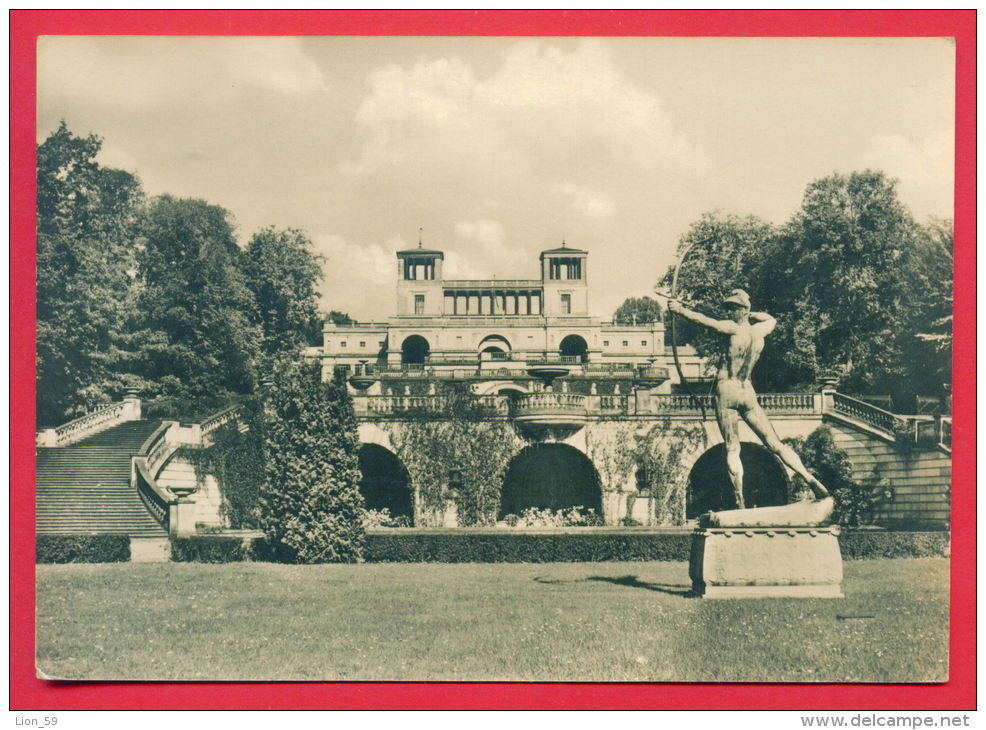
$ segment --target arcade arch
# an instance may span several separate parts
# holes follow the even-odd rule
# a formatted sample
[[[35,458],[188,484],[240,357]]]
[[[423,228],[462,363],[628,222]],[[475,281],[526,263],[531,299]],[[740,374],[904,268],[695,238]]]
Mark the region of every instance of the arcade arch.
[[[601,513],[602,496],[600,479],[592,463],[585,454],[573,447],[563,443],[545,443],[527,446],[515,456],[508,467],[501,495],[500,519],[509,514],[519,514],[529,508],[560,510],[580,506]]]
[[[359,488],[368,509],[379,510],[387,509],[392,517],[404,516],[413,524],[414,511],[413,498],[409,474],[400,460],[394,453],[380,445],[372,443],[363,443],[359,448],[358,457],[361,476]]]
[[[686,504],[686,519],[694,519],[706,512],[736,509],[735,499],[726,464],[725,445],[721,443],[709,449],[698,458],[690,472]],[[767,449],[757,444],[742,442],[740,452],[744,470],[743,491],[747,508],[787,504],[790,486],[786,470],[777,458]]]

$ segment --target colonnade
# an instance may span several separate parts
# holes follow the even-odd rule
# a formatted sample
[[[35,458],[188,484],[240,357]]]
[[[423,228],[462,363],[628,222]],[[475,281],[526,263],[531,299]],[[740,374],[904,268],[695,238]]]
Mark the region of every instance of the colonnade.
[[[445,301],[444,314],[449,315],[540,315],[542,311],[542,294],[540,290],[444,290]]]

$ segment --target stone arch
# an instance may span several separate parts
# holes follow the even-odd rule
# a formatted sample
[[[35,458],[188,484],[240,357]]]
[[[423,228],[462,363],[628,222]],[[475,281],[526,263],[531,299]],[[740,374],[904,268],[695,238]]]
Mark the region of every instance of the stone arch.
[[[584,338],[576,334],[570,334],[563,338],[559,345],[559,354],[562,356],[578,357],[580,362],[585,362],[588,355],[588,344]]]
[[[530,391],[524,384],[516,382],[500,380],[498,381],[490,381],[481,383],[474,386],[474,394],[478,396],[503,394],[518,395],[528,394]]]
[[[401,360],[402,364],[423,364],[426,360],[430,352],[430,346],[427,340],[420,335],[414,334],[405,338],[401,346],[402,357]]]
[[[736,509],[735,499],[726,464],[725,444],[719,443],[704,452],[697,460],[690,471],[686,505],[686,519],[693,519],[706,512]],[[741,458],[744,469],[744,499],[748,508],[787,504],[789,491],[789,480],[786,469],[772,452],[758,444],[741,442]]]
[[[567,444],[557,443],[540,443],[528,446],[518,452],[511,461],[505,476],[501,497],[500,517],[510,514],[519,514],[529,507],[557,510],[580,506],[586,509],[593,509],[601,515],[602,505],[601,480],[591,460],[580,450]]]
[[[361,476],[359,487],[367,508],[375,510],[387,509],[392,517],[402,516],[407,517],[413,524],[414,510],[414,502],[409,473],[397,455],[383,446],[373,443],[362,443],[359,448],[358,457]]]
[[[475,346],[477,351],[481,353],[488,347],[495,347],[504,352],[509,353],[513,351],[513,346],[509,339],[505,336],[498,333],[492,333],[481,337]]]

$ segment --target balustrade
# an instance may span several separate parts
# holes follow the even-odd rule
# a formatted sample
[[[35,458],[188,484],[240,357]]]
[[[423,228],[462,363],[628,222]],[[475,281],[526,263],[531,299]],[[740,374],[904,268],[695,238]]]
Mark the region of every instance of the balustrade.
[[[894,422],[903,422],[907,420],[862,401],[852,398],[836,392],[831,392],[831,410],[836,413],[862,422],[889,435],[894,435],[895,431]]]
[[[65,446],[83,439],[91,435],[123,422],[139,418],[139,401],[133,400],[126,400],[105,406],[53,429],[47,429],[39,433],[36,440],[37,445],[43,447],[56,447]]]

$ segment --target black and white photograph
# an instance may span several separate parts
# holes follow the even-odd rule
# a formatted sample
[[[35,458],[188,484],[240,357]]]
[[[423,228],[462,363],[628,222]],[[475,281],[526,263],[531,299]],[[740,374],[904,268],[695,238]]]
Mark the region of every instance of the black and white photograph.
[[[171,36],[51,35],[37,42],[36,672],[45,681],[215,681],[939,683],[949,680],[953,261],[956,52],[951,38]]]

